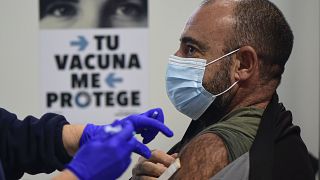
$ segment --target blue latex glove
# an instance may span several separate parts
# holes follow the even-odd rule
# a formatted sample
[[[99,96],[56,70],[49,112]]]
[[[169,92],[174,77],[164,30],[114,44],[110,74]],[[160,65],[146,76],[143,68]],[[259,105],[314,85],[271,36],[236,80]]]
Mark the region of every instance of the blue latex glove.
[[[129,115],[128,119],[132,121],[136,129],[136,133],[141,135],[143,138],[143,143],[146,144],[152,141],[155,137],[158,134],[159,130],[155,128],[148,126],[150,127],[145,127],[141,126],[136,122],[143,121],[143,117],[152,118],[158,121],[156,122],[164,123],[164,115],[162,109],[158,108],[154,109],[152,109],[146,112],[139,115],[140,116],[133,115],[130,117]],[[173,133],[166,130],[165,129],[163,133],[167,136],[170,137],[174,134]]]
[[[136,140],[133,136],[134,128],[133,124],[129,121],[122,123],[122,129],[119,133],[113,134],[111,138],[107,132],[103,136],[102,132],[99,136],[95,137],[81,147],[71,162],[67,165],[67,169],[73,172],[79,179],[84,180],[117,179],[126,170],[129,165],[131,161],[131,153],[135,152],[145,157],[146,158],[150,158],[151,154],[150,150],[143,144]]]
[[[120,125],[127,121],[130,121],[133,125],[136,133],[141,135],[143,138],[143,143],[148,143],[153,140],[160,130],[164,134],[168,137],[172,137],[173,136],[173,132],[167,127],[163,124],[164,122],[164,116],[163,111],[159,108],[155,108],[157,109],[152,109],[146,112],[139,115],[131,115],[125,118],[120,121],[116,121],[110,125],[112,126],[116,126],[120,124]],[[85,128],[83,133],[80,139],[79,144],[80,147],[91,139],[97,136],[100,136],[101,132],[105,137],[105,133],[104,130],[105,126],[99,126],[91,124],[88,124]],[[112,133],[108,133],[109,135],[107,136],[112,136]]]

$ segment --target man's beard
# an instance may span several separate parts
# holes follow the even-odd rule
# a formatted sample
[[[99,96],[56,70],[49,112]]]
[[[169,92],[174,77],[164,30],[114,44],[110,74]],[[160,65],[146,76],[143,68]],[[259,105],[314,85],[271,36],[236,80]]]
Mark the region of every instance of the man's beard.
[[[218,94],[226,90],[232,85],[230,77],[230,67],[231,63],[227,63],[222,65],[221,69],[212,76],[212,80],[209,82],[203,84],[206,90],[208,91],[214,95]],[[217,97],[216,98],[212,105],[213,106],[215,110],[222,112],[226,112],[231,101],[233,96],[231,91],[229,91]]]

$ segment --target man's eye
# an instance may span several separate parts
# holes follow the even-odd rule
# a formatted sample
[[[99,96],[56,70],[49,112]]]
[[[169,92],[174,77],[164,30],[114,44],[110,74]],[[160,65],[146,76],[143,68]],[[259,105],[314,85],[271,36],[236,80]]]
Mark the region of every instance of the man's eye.
[[[140,17],[143,13],[143,9],[138,5],[131,3],[126,3],[128,4],[123,4],[118,7],[117,8],[115,11],[115,15],[120,16],[138,17]]]
[[[196,52],[197,51],[196,48],[195,48],[192,46],[187,46],[187,55],[189,56],[193,56]]]
[[[75,5],[68,3],[56,3],[49,6],[46,11],[46,15],[50,15],[56,17],[71,17],[76,15],[77,14],[77,10],[75,6]]]

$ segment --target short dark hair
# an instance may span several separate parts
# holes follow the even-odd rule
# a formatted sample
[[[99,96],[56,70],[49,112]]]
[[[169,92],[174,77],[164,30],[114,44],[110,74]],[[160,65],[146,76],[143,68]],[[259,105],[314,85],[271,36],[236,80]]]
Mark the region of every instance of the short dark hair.
[[[259,64],[260,78],[265,81],[276,79],[280,81],[285,68],[285,65],[292,51],[294,37],[291,29],[282,12],[271,2],[267,0],[243,0],[235,2],[234,13],[235,21],[230,38],[225,43],[228,50],[237,48],[248,45],[253,47],[256,51],[260,60]],[[205,4],[214,2],[214,0],[206,0]]]

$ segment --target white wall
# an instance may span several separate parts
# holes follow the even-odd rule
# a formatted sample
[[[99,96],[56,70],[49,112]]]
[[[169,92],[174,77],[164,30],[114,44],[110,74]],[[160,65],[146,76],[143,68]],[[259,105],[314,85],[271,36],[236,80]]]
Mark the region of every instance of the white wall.
[[[17,0],[0,0],[0,20],[1,24],[0,33],[0,106],[18,114],[21,119],[29,114],[40,116],[39,89],[38,32],[38,0],[19,1]],[[319,136],[319,0],[274,0],[283,11],[293,29],[296,38],[293,53],[288,63],[286,71],[279,92],[281,99],[285,104],[287,108],[292,110],[296,123],[302,127],[302,136],[311,152],[316,155],[318,154]],[[164,75],[168,56],[174,53],[178,47],[180,34],[186,20],[201,0],[150,0],[150,62],[150,99],[150,107],[158,106],[163,107],[166,115],[166,122],[175,131],[175,137],[172,139],[167,139],[162,136],[155,142],[151,143],[151,148],[159,148],[165,151],[181,138],[189,122],[187,118],[176,112],[166,96],[164,84]],[[30,176],[26,176],[22,179],[49,179],[49,175],[39,175],[34,177]],[[127,179],[130,175],[130,170],[120,179]],[[136,161],[136,155],[133,161]]]

